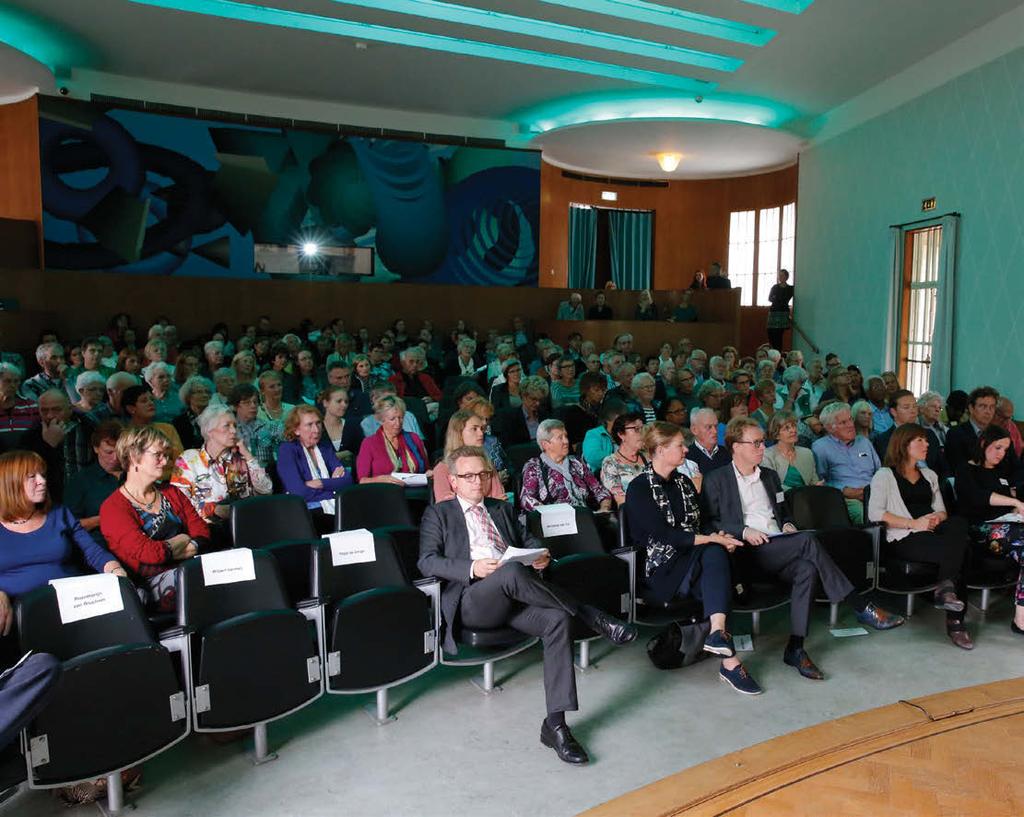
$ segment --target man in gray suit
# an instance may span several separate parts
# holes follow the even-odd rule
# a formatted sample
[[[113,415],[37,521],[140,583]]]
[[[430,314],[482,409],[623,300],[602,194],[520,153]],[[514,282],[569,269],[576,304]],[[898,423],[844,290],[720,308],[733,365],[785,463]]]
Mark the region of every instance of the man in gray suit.
[[[513,561],[500,561],[508,547],[536,548],[540,545],[532,535],[522,532],[507,501],[488,498],[494,470],[483,449],[464,445],[445,457],[456,498],[429,507],[421,520],[419,569],[424,576],[436,576],[444,581],[441,602],[445,652],[457,653],[456,638],[460,628],[487,629],[510,627],[541,639],[544,647],[544,682],[548,713],[541,727],[541,743],[554,749],[561,760],[578,765],[590,759],[566,726],[564,712],[578,710],[570,628],[572,617],[578,616],[588,627],[619,645],[636,639],[636,627],[620,621],[591,606],[581,604],[561,588],[541,580],[537,573],[551,562],[546,552],[529,566]]]
[[[803,677],[821,681],[825,676],[807,654],[804,644],[814,592],[819,580],[828,599],[834,603],[846,600],[854,608],[858,622],[880,629],[889,629],[903,623],[904,619],[863,601],[812,533],[798,531],[788,513],[779,476],[769,468],[760,468],[765,449],[764,431],[755,420],[738,416],[727,425],[726,446],[731,450],[732,464],[705,474],[702,497],[707,506],[706,525],[708,530],[725,531],[744,543],[743,553],[737,550],[738,558],[751,558],[756,567],[791,584],[791,635],[783,656],[784,663],[796,668]]]

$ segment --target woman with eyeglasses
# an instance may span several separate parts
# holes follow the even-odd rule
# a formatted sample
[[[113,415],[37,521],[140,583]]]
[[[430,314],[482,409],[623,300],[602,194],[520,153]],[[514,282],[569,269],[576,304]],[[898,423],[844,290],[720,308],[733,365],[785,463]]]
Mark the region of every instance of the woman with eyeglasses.
[[[773,416],[769,424],[768,437],[776,443],[767,449],[764,456],[763,464],[773,469],[779,476],[784,491],[808,485],[821,485],[822,481],[816,471],[816,467],[812,451],[808,448],[797,445],[798,435],[797,417],[792,411],[779,410]]]
[[[630,412],[617,417],[612,424],[610,433],[617,446],[616,450],[603,460],[600,471],[600,479],[605,488],[609,490],[617,506],[624,504],[629,483],[643,472],[647,462],[642,452],[643,444],[644,418],[637,412]]]
[[[178,562],[196,555],[210,543],[210,531],[189,500],[178,488],[171,485],[158,486],[169,460],[170,442],[162,432],[151,426],[127,428],[118,439],[116,451],[125,475],[124,484],[104,501],[100,508],[100,529],[112,552],[126,568],[130,577],[144,593],[150,606],[160,612],[172,612],[175,607],[174,568]]]

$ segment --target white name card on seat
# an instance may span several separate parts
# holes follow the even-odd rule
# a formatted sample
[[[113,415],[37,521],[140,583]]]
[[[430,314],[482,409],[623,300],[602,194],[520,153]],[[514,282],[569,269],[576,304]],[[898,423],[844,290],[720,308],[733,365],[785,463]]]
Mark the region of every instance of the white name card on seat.
[[[255,568],[252,550],[245,548],[235,548],[229,550],[206,554],[200,556],[205,586],[211,586],[255,580]]]
[[[400,480],[407,487],[425,487],[427,484],[427,477],[425,474],[400,472],[394,472],[390,475],[396,479]]]
[[[123,610],[124,606],[117,575],[104,573],[51,580],[49,584],[55,589],[62,625]]]
[[[323,537],[329,540],[331,549],[332,563],[334,567],[376,561],[375,546],[373,534],[367,528],[333,533]]]
[[[551,536],[575,535],[577,533],[576,512],[574,507],[566,503],[559,503],[550,505],[538,506],[537,509],[541,516],[541,522],[542,534],[545,538]]]

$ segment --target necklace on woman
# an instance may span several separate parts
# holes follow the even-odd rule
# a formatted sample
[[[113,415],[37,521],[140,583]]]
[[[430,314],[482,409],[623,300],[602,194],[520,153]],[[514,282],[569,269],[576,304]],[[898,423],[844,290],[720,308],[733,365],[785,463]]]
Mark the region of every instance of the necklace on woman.
[[[264,402],[264,409],[267,415],[272,419],[279,419],[283,413],[283,406],[281,406],[277,409],[273,410]]]
[[[127,485],[122,486],[122,487],[126,494],[138,505],[148,510],[156,502],[160,492],[154,492],[158,495],[148,502],[144,501],[131,492],[127,487]]]
[[[623,462],[634,465],[639,463],[640,459],[639,452],[635,453],[632,459],[627,458],[620,450],[616,450],[616,454]]]

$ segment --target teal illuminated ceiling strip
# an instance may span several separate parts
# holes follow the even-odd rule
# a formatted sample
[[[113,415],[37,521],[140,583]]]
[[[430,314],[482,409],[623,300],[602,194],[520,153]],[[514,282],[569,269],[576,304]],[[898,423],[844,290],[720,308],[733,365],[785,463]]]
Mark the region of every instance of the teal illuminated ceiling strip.
[[[744,62],[739,58],[667,44],[654,42],[543,20],[513,15],[501,12],[432,0],[333,0],[341,4],[420,17],[558,41],[728,72],[736,71]]]
[[[73,67],[84,67],[96,62],[96,54],[84,41],[68,33],[50,21],[8,6],[0,6],[0,42],[27,55],[49,68],[52,73],[58,74]]]
[[[715,88],[716,83],[675,75],[583,59],[446,36],[283,10],[225,0],[130,0],[136,4],[258,24],[269,25],[444,52],[603,77],[642,84],[669,88],[687,93],[704,94]]]
[[[748,45],[764,46],[777,34],[774,30],[639,0],[539,0],[542,2],[592,13],[615,17],[634,22],[640,22],[690,33],[727,40]]]
[[[814,0],[741,0],[745,2],[774,9],[780,11],[795,14],[800,14],[814,2]]]

